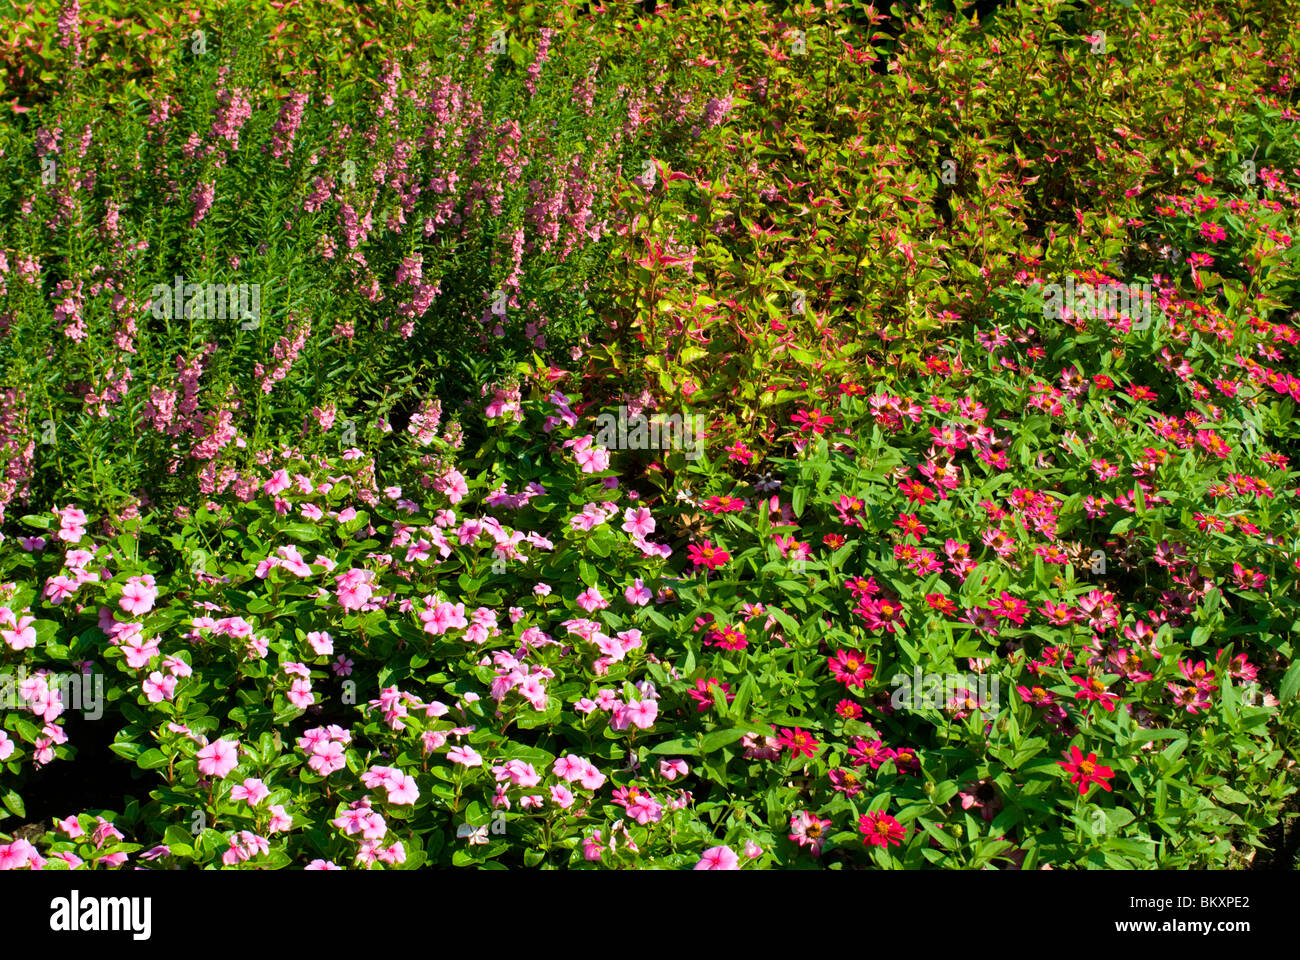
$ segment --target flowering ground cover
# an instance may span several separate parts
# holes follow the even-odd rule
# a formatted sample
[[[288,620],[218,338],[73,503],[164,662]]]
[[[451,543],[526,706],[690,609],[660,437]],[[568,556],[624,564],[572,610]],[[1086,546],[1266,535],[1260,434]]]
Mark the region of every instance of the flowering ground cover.
[[[0,55],[8,97],[0,145],[0,869],[827,868],[1070,869],[1289,866],[1297,847],[1300,525],[1297,482],[1300,318],[1297,38],[1265,4],[846,5],[502,5],[164,4],[147,14],[120,3],[28,7]]]

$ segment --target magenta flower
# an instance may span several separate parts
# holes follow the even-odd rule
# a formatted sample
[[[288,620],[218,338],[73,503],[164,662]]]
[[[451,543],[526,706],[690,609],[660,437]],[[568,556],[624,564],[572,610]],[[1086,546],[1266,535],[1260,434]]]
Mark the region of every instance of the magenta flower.
[[[1221,225],[1211,222],[1205,222],[1199,225],[1199,232],[1204,239],[1211,243],[1216,243],[1227,238],[1226,232]]]

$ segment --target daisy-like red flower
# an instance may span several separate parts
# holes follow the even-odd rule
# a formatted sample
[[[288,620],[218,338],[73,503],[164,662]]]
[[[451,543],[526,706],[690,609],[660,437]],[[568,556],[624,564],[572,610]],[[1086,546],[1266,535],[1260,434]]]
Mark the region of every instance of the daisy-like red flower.
[[[916,514],[900,513],[895,525],[901,529],[906,537],[911,537],[919,544],[921,537],[928,533],[928,528],[922,524]]]
[[[895,632],[896,627],[903,623],[902,617],[903,609],[902,604],[894,598],[887,597],[878,599],[862,596],[853,611],[863,617],[869,629],[876,631],[883,629],[891,633]]]
[[[1212,243],[1216,243],[1225,239],[1227,235],[1225,230],[1219,224],[1211,222],[1204,222],[1199,225],[1198,231],[1204,239]]]
[[[743,625],[735,625],[712,629],[707,635],[706,644],[715,646],[728,650],[741,650],[747,647],[748,641]]]
[[[1112,791],[1109,781],[1114,775],[1112,768],[1098,764],[1096,753],[1089,753],[1085,759],[1079,747],[1073,746],[1066,761],[1057,761],[1071,775],[1071,783],[1078,784],[1080,796],[1086,794],[1090,784],[1096,783],[1107,791]]]
[[[1140,385],[1135,385],[1128,388],[1127,393],[1136,400],[1151,401],[1157,399],[1157,395],[1148,387]]]
[[[839,499],[834,505],[844,526],[857,527],[862,527],[859,519],[865,510],[865,502],[858,498],[841,495]]]
[[[846,542],[844,537],[838,534],[832,533],[824,535],[823,540],[824,545],[833,550],[842,546]]]
[[[864,835],[864,845],[886,847],[891,845],[898,846],[906,836],[907,830],[893,817],[880,811],[859,816],[859,829]]]
[[[851,763],[856,767],[868,764],[875,770],[888,758],[887,750],[882,741],[878,739],[870,741],[862,737],[855,737],[853,746],[848,749],[847,753],[852,758]]]
[[[847,719],[859,719],[863,714],[863,708],[858,704],[848,699],[843,699],[836,704],[835,709],[838,715]]]
[[[836,769],[829,772],[830,781],[833,790],[844,793],[851,798],[863,790],[862,784],[858,777],[850,771],[842,769]]]
[[[839,650],[832,656],[828,658],[828,665],[834,677],[848,688],[856,687],[860,688],[873,677],[874,667],[870,664],[858,653],[851,651]]]
[[[943,594],[935,593],[925,595],[925,600],[930,607],[946,615],[950,616],[956,612],[957,608],[954,602]]]
[[[704,712],[715,705],[713,690],[719,688],[724,692],[726,703],[734,700],[735,694],[730,693],[730,685],[712,677],[707,680],[701,678],[695,682],[695,689],[687,689],[688,695],[697,702],[697,712]]]
[[[1108,692],[1106,685],[1097,677],[1071,677],[1072,681],[1083,688],[1074,695],[1076,699],[1095,701],[1099,703],[1109,712],[1113,712],[1115,708],[1114,701],[1118,700],[1118,694]]]
[[[1076,615],[1072,607],[1066,604],[1060,604],[1050,601],[1045,601],[1044,606],[1036,609],[1051,623],[1060,626],[1067,626],[1076,619]]]
[[[726,551],[713,545],[707,540],[701,545],[692,544],[688,546],[688,555],[697,567],[702,566],[712,570],[720,567],[730,560],[730,554]]]
[[[821,743],[811,734],[799,728],[790,729],[781,727],[780,735],[777,739],[779,746],[789,749],[794,757],[802,755],[812,758],[817,752]]]
[[[920,760],[912,749],[904,747],[902,748],[887,748],[883,753],[883,759],[893,760],[898,773],[920,773]]]
[[[899,488],[903,493],[906,499],[913,503],[924,505],[936,497],[932,489],[914,478],[909,478],[899,482]]]
[[[880,588],[875,582],[873,577],[852,577],[845,581],[845,586],[852,594],[856,598],[863,596],[873,596],[880,593]]]
[[[988,608],[997,616],[1012,621],[1018,625],[1024,623],[1025,615],[1029,608],[1029,604],[1002,590],[1001,595],[989,604]]]
[[[729,455],[730,460],[741,462],[744,466],[748,466],[754,457],[754,453],[741,441],[737,441],[734,445],[723,448]]]
[[[1055,700],[1055,695],[1048,691],[1044,687],[1036,686],[1031,688],[1022,685],[1017,687],[1018,692],[1024,701],[1036,706],[1050,706]]]
[[[714,514],[718,514],[742,511],[747,505],[747,501],[726,495],[711,497],[701,504],[702,509]]]
[[[822,414],[819,407],[812,410],[800,409],[791,417],[792,422],[799,427],[801,431],[822,434],[827,426],[834,423],[833,417]]]

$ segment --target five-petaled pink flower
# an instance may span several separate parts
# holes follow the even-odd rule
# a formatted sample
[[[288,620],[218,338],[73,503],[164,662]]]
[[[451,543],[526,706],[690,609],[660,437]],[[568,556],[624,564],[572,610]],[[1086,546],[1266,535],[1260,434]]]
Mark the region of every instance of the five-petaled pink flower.
[[[198,768],[201,773],[221,779],[227,776],[238,764],[238,751],[239,745],[237,740],[217,740],[198,751]]]
[[[739,856],[727,846],[723,845],[706,849],[693,869],[697,870],[739,870]]]

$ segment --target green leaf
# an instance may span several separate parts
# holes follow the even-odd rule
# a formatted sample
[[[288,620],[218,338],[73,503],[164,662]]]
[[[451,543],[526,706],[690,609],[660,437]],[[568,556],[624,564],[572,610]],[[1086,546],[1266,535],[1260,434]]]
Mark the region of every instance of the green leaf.
[[[25,818],[26,814],[25,807],[21,797],[15,790],[9,789],[0,795],[0,800],[7,809],[16,816],[20,818]]]
[[[703,737],[700,743],[700,754],[708,754],[740,739],[751,731],[743,728],[730,728],[715,731]]]
[[[1251,800],[1247,795],[1233,788],[1226,785],[1222,785],[1212,790],[1212,795],[1218,800],[1223,803],[1250,804]]]
[[[138,766],[144,769],[155,769],[166,767],[169,762],[169,758],[160,750],[156,748],[151,748],[143,752],[135,759]]]
[[[1279,702],[1286,703],[1295,697],[1300,687],[1300,660],[1296,660],[1289,668],[1284,676],[1279,689]]]

